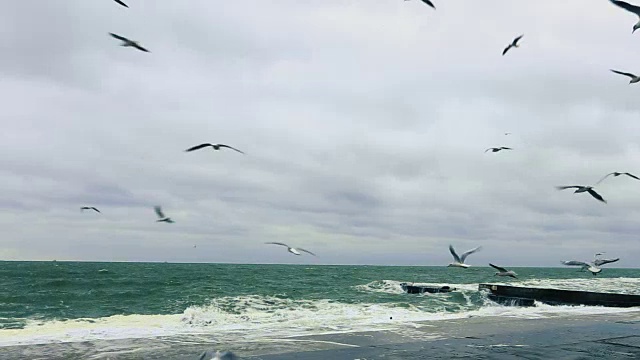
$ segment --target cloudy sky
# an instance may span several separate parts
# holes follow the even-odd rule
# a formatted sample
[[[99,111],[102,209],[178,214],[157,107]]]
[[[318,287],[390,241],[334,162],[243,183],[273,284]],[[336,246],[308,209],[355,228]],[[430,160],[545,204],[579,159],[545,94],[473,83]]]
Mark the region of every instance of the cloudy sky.
[[[489,261],[510,266],[557,266],[562,259],[590,259],[595,251],[622,257],[619,266],[629,267],[640,254],[640,182],[627,177],[609,178],[596,188],[609,202],[602,204],[588,195],[556,190],[555,185],[591,184],[612,170],[640,173],[640,87],[608,69],[640,73],[640,33],[630,33],[637,17],[603,0],[519,1],[436,0],[436,12],[418,0],[232,1],[193,0],[185,1],[128,0],[129,10],[110,0],[29,0],[9,2],[0,14],[0,84],[1,106],[0,159],[0,259],[348,264],[446,265],[450,260],[448,243],[463,251],[482,244],[484,250],[468,258],[470,264],[485,265]],[[203,142],[227,143],[248,153],[205,150],[185,154],[184,149]],[[316,252],[319,257],[295,256],[265,241],[280,241]],[[140,41],[151,53],[120,47],[109,31]],[[159,203],[176,224],[158,223],[152,208]],[[522,33],[521,47],[501,56],[504,46]],[[512,152],[483,153],[492,146],[513,146]],[[100,208],[103,215],[78,210],[86,204]]]

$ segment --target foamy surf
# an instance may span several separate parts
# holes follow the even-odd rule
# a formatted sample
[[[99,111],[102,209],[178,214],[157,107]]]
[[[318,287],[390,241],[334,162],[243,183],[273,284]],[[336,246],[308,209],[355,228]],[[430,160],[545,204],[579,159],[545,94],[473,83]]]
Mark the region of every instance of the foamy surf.
[[[523,308],[502,306],[488,300],[485,293],[477,291],[477,284],[450,284],[454,287],[469,287],[468,290],[432,296],[413,296],[393,290],[397,284],[389,279],[359,286],[360,291],[372,291],[393,294],[407,300],[387,303],[367,303],[351,304],[328,300],[298,300],[256,295],[218,298],[203,306],[190,306],[182,314],[164,315],[117,315],[93,319],[78,319],[63,321],[29,321],[25,328],[0,330],[0,346],[142,338],[179,335],[214,335],[217,341],[233,341],[239,338],[252,341],[260,341],[297,336],[379,330],[388,330],[403,333],[409,329],[432,325],[437,321],[470,317],[514,317],[531,319],[563,316],[618,313],[638,311],[634,309],[576,306],[551,306],[538,303],[536,307]],[[475,291],[470,291],[470,286],[475,286]]]

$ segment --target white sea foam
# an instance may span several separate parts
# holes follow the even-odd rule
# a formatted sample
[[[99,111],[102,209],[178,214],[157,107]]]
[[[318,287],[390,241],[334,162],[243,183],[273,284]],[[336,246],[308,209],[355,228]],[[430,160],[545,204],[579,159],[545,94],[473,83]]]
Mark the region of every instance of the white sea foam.
[[[532,319],[572,315],[576,316],[639,311],[635,309],[577,306],[552,306],[541,304],[526,308],[502,306],[488,300],[485,294],[477,291],[478,284],[447,284],[460,290],[454,293],[417,296],[404,294],[400,287],[400,281],[382,280],[354,287],[359,291],[381,293],[397,296],[398,300],[392,303],[357,303],[351,304],[328,300],[296,300],[258,295],[215,298],[208,305],[188,307],[182,314],[164,315],[117,315],[95,319],[79,319],[64,321],[29,321],[25,329],[14,329],[0,330],[0,346],[46,343],[155,337],[187,334],[191,335],[214,336],[219,341],[233,341],[240,337],[246,340],[265,341],[272,339],[304,335],[351,332],[373,330],[389,330],[402,333],[426,326],[437,326],[437,321],[457,318],[498,316]],[[622,288],[637,287],[640,283],[640,279],[618,278],[597,279],[537,280],[515,281],[510,284],[598,291],[608,290],[620,292]],[[417,336],[425,336],[424,332],[416,332]],[[437,286],[446,284],[431,284]]]

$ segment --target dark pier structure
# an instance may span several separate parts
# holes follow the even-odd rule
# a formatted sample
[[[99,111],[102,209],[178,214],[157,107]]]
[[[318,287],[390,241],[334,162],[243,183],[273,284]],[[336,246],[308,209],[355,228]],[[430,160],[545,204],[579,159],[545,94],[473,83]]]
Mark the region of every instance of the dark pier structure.
[[[618,307],[633,307],[640,306],[640,295],[604,293],[543,288],[533,288],[491,284],[479,284],[479,290],[490,291],[489,298],[492,300],[504,305],[527,306],[533,306],[534,301],[538,301],[550,305],[580,305],[595,306]]]
[[[437,293],[447,293],[456,290],[456,288],[452,288],[448,286],[440,286],[418,285],[403,283],[401,283],[400,285],[404,291],[410,294]]]

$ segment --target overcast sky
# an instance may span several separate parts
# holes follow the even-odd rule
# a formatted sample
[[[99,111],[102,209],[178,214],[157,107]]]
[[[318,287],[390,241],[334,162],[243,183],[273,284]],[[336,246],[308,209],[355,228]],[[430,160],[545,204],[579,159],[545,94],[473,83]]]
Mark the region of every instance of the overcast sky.
[[[484,250],[467,258],[471,265],[558,266],[562,259],[590,259],[596,251],[623,258],[616,266],[631,267],[640,255],[640,181],[625,177],[609,178],[596,188],[609,203],[604,205],[588,195],[556,190],[555,185],[591,184],[613,170],[640,174],[640,85],[610,72],[611,68],[640,74],[640,32],[630,33],[638,18],[604,0],[435,0],[435,11],[420,1],[384,0],[265,1],[249,0],[128,0],[129,10],[110,0],[28,0],[8,2],[0,13],[0,85],[2,130],[0,134],[0,259],[345,264],[445,265],[450,262],[449,243],[461,252],[481,244]],[[203,150],[186,154],[184,150],[201,142],[226,143],[247,152]],[[278,241],[312,250],[319,257],[295,256],[265,241]],[[151,54],[120,46],[109,31],[139,41]],[[153,207],[159,203],[175,224],[157,223]],[[500,56],[506,44],[522,33],[521,47]],[[492,146],[511,146],[515,150],[484,154]],[[85,205],[98,207],[103,214],[79,211]]]

